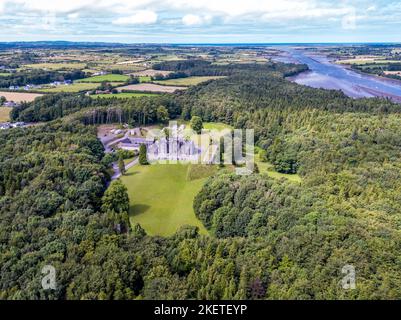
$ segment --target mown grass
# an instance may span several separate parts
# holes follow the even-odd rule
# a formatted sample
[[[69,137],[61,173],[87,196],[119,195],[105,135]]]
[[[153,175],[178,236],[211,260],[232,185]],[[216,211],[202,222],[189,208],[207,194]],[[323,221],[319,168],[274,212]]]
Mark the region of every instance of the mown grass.
[[[264,161],[262,161],[260,157],[260,153],[262,149],[256,146],[255,149],[255,162],[259,169],[259,173],[262,174],[266,174],[271,178],[279,180],[283,178],[295,183],[300,183],[302,182],[302,178],[297,174],[286,174],[280,173],[275,170],[274,165],[268,162]]]
[[[93,83],[112,82],[123,82],[127,81],[130,77],[126,75],[116,74],[106,74],[108,75],[103,75],[95,76],[83,79],[78,80],[77,82],[82,83]]]
[[[69,92],[72,93],[79,92],[89,90],[93,90],[99,87],[99,83],[74,83],[71,85],[61,85],[56,87],[39,89],[38,92],[49,93]]]
[[[216,130],[221,131],[227,129],[233,129],[233,127],[229,125],[223,123],[219,123],[207,122],[203,124],[204,128],[204,129],[209,130]]]
[[[135,166],[129,169],[126,175],[120,178],[127,187],[130,200],[130,220],[132,225],[139,223],[146,231],[149,235],[169,236],[173,235],[181,226],[186,225],[198,226],[202,234],[208,234],[202,223],[196,217],[193,208],[193,200],[195,196],[201,189],[206,179],[205,178],[189,181],[187,177],[189,165],[178,164],[176,165],[160,165],[140,166]]]
[[[10,119],[10,113],[12,109],[13,108],[8,107],[4,107],[0,106],[0,122],[8,122]]]

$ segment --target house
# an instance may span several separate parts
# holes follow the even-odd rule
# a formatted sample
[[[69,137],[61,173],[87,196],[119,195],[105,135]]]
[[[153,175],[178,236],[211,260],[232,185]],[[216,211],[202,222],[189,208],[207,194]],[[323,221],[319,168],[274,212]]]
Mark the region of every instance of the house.
[[[5,123],[0,123],[0,130],[10,129],[11,128],[11,124],[7,122]]]
[[[18,104],[13,101],[7,101],[2,105],[5,107],[16,107],[20,104]]]
[[[154,144],[154,139],[150,138],[125,138],[125,139],[119,142],[117,146],[121,149],[126,150],[134,151],[139,149],[141,145],[146,145],[148,148]]]

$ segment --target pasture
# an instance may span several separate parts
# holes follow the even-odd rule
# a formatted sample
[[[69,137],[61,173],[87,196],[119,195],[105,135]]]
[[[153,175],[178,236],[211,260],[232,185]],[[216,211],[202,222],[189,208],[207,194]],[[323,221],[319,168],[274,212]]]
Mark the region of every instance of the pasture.
[[[10,113],[12,109],[13,108],[8,107],[4,107],[0,106],[0,122],[8,122],[10,119]]]
[[[75,81],[78,83],[93,83],[112,82],[124,82],[128,80],[129,80],[130,77],[126,75],[116,74],[105,74],[107,75],[102,75],[90,77],[88,78],[82,79]]]
[[[13,101],[17,103],[26,102],[31,102],[35,100],[35,98],[42,96],[42,94],[38,94],[25,92],[0,92],[0,96],[4,96],[7,100],[8,101]]]
[[[173,79],[163,80],[157,81],[153,81],[153,83],[165,85],[180,86],[194,86],[207,81],[211,80],[215,80],[220,79],[225,77],[213,76],[194,76],[192,77]]]
[[[197,193],[201,190],[206,178],[191,180],[187,179],[189,165],[160,165],[140,166],[135,166],[129,169],[126,175],[121,178],[122,182],[127,186],[130,199],[130,220],[132,225],[139,223],[146,231],[149,235],[172,236],[182,225],[190,225],[199,227],[202,234],[208,234],[203,225],[196,217],[193,210],[193,200]]]
[[[38,63],[36,64],[28,64],[23,66],[22,69],[39,69],[55,71],[70,70],[81,70],[87,67],[85,63]]]
[[[93,90],[99,87],[100,83],[82,83],[76,82],[71,85],[61,85],[59,86],[40,89],[38,91],[45,93],[56,93],[65,92],[74,93],[84,91]]]

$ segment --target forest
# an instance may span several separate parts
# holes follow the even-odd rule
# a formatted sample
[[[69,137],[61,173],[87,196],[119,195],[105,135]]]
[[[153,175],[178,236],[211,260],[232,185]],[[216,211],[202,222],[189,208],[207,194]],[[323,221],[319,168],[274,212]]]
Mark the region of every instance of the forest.
[[[57,95],[40,98],[15,110],[12,118],[27,121],[50,121],[43,125],[0,132],[0,299],[399,299],[401,295],[401,183],[401,150],[400,105],[384,99],[351,99],[339,92],[308,88],[288,82],[284,77],[303,70],[304,66],[269,64],[262,68],[254,64],[218,66],[203,62],[191,61],[186,63],[166,62],[156,67],[160,70],[167,69],[192,75],[226,75],[224,79],[203,83],[178,94],[129,100],[100,102],[80,95]],[[256,144],[279,171],[300,174],[303,183],[272,179],[256,172],[250,176],[238,176],[227,170],[222,170],[208,180],[194,200],[194,212],[210,232],[210,236],[200,235],[195,227],[184,227],[168,238],[148,236],[140,225],[129,226],[126,188],[118,180],[109,186],[108,163],[101,144],[96,137],[96,124],[116,122],[138,124],[158,123],[167,110],[170,119],[179,118],[187,120],[199,115],[204,121],[222,122],[243,129],[255,129]],[[47,264],[55,265],[58,275],[57,291],[44,291],[40,286],[40,268]],[[341,288],[342,267],[349,264],[356,266],[357,286],[354,291]]]

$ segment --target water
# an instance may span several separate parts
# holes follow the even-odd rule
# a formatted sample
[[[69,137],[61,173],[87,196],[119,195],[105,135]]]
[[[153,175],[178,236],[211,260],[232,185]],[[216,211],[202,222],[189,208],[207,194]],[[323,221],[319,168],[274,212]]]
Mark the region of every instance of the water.
[[[299,75],[289,78],[290,80],[300,84],[318,88],[341,90],[347,95],[354,98],[371,97],[389,97],[396,101],[401,102],[401,81],[392,80],[369,75],[361,74],[345,67],[331,62],[327,57],[319,55],[313,55],[304,51],[290,48],[283,48],[286,54],[281,60],[288,59],[289,62],[294,61],[308,65],[310,70]]]

